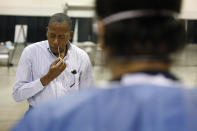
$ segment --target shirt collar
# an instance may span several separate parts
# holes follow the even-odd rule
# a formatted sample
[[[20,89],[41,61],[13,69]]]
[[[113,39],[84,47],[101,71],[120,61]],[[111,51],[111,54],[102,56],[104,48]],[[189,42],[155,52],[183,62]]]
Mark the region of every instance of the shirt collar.
[[[153,76],[156,75],[158,75],[159,74],[164,76],[165,78],[173,80],[178,81],[178,78],[177,78],[173,75],[167,71],[157,70],[144,70],[142,71],[130,73],[128,74],[134,74],[138,73],[136,74],[142,73]],[[119,78],[112,79],[112,81],[120,81],[122,77],[117,77]]]
[[[143,84],[147,85],[148,84],[160,86],[165,86],[176,87],[182,85],[178,80],[178,79],[173,76],[173,75],[168,72],[159,71],[155,71],[149,70],[151,71],[146,71],[131,73],[123,75],[120,80],[120,83],[126,85]]]

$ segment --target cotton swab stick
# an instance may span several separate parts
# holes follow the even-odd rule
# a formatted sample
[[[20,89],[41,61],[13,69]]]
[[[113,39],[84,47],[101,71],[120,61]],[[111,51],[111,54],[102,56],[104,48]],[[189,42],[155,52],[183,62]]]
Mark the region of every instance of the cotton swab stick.
[[[58,48],[59,58],[61,58],[60,55],[59,45]]]
[[[61,60],[54,66],[58,66],[62,63],[60,62],[63,62],[63,60],[60,55],[59,45],[58,48],[59,57],[57,57]]]

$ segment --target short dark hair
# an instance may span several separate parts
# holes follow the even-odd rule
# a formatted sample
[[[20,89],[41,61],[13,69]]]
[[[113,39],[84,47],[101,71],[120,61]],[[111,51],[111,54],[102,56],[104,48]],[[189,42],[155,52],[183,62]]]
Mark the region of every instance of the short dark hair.
[[[51,23],[54,22],[62,23],[69,24],[69,26],[71,31],[72,26],[72,22],[71,18],[64,13],[57,13],[53,15],[52,15],[50,19],[49,20],[48,26],[50,26]]]
[[[145,17],[129,19],[118,21],[105,26],[105,30],[104,39],[105,44],[109,46],[111,50],[111,57],[116,56],[114,57],[120,56],[127,57],[140,55],[147,56],[153,56],[168,57],[170,53],[174,52],[183,47],[185,43],[185,30],[183,22],[180,21],[171,17],[157,16],[148,16],[150,17]],[[96,11],[99,18],[102,19],[110,15],[120,12],[131,10],[155,10],[153,11],[167,10],[179,13],[181,5],[181,0],[96,0]]]
[[[177,13],[180,12],[181,4],[182,0],[96,0],[96,11],[98,16],[102,18],[103,18],[112,14],[123,11],[128,10],[163,10],[169,10],[177,12]]]

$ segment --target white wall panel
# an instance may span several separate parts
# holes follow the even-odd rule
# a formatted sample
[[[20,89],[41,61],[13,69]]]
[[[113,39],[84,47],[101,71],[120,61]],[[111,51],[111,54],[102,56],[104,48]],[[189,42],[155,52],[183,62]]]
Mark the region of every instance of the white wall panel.
[[[96,0],[0,0],[0,15],[18,15],[37,16],[50,16],[55,13],[58,12],[63,12],[64,6],[66,2],[71,6],[82,7],[94,7],[94,1]],[[183,4],[181,16],[180,15],[181,18],[192,19],[197,19],[197,0],[183,0]],[[86,10],[71,10],[69,13],[70,16],[81,17],[92,17],[94,14],[93,10],[88,9]]]
[[[55,13],[58,12],[63,12],[64,6],[67,1],[69,3],[67,4],[78,6],[93,6],[94,3],[93,0],[0,0],[0,15],[15,15],[39,16],[50,16]],[[91,11],[89,11],[89,14],[91,14]],[[79,14],[80,16],[80,13]]]
[[[182,18],[189,19],[197,19],[197,0],[183,0],[182,12],[180,17]]]

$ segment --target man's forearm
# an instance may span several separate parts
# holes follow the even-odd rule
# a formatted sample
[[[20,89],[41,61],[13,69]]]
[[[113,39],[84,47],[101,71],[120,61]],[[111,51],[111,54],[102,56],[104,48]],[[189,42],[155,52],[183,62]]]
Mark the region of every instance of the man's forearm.
[[[41,78],[40,79],[41,82],[43,86],[45,86],[49,84],[54,78],[53,78],[48,74],[47,74]]]

